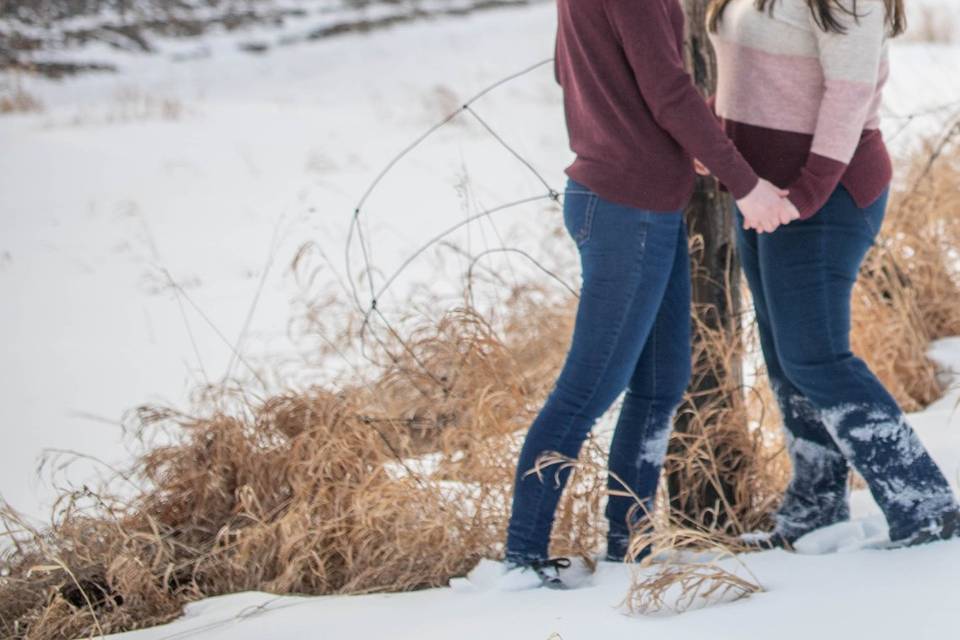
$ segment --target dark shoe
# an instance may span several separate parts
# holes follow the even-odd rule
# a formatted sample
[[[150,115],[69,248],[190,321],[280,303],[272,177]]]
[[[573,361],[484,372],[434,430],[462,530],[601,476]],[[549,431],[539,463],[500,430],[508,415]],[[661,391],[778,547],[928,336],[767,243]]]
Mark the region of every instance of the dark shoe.
[[[812,500],[809,496],[797,496],[788,489],[783,503],[775,516],[775,534],[790,545],[811,532],[850,520],[849,505],[846,494],[826,493],[815,495]]]
[[[750,548],[759,550],[782,549],[793,552],[795,543],[803,537],[815,531],[850,520],[849,504],[845,493],[825,491],[821,494],[816,494],[812,500],[809,496],[800,495],[788,488],[782,505],[775,515],[775,525],[772,531],[767,533],[752,533],[741,536],[741,541]]]
[[[912,547],[956,538],[960,538],[960,511],[949,511],[936,521],[906,537],[893,541],[893,548]]]
[[[788,551],[794,551],[794,543],[798,538],[793,538],[775,529],[774,531],[768,532],[745,534],[739,537],[740,542],[750,550],[761,551],[776,549],[782,549]]]
[[[570,559],[562,557],[545,560],[535,560],[523,562],[506,561],[507,571],[531,572],[537,576],[544,587],[557,590],[564,590],[569,588],[560,576],[561,570],[568,569],[572,566]]]

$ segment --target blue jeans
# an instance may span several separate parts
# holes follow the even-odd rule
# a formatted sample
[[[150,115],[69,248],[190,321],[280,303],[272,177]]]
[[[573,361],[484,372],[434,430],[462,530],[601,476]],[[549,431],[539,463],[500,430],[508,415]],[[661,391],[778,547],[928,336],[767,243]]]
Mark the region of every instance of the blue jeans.
[[[555,451],[575,459],[596,420],[626,391],[610,449],[610,487],[622,490],[614,474],[652,508],[674,415],[690,379],[690,275],[685,226],[680,212],[650,212],[608,202],[572,180],[568,183],[564,206],[564,224],[579,248],[583,279],[572,344],[554,389],[530,428],[519,458],[506,551],[507,560],[520,563],[546,559],[555,511],[568,474],[550,468],[541,479],[529,473],[542,453]],[[642,511],[632,509],[633,499],[612,496],[605,511],[609,522],[608,555],[617,559],[625,555],[631,527],[642,519]]]
[[[849,464],[863,476],[889,524],[891,540],[899,541],[926,527],[934,527],[946,513],[959,508],[948,482],[904,418],[901,409],[863,361],[850,352],[851,294],[863,259],[876,238],[884,218],[887,193],[865,209],[860,209],[841,185],[814,218],[789,224],[768,235],[742,230],[743,216],[738,214],[738,246],[755,307],[760,340],[771,384],[781,411],[794,472],[777,518],[776,531],[791,541],[814,529],[848,519],[847,481]]]

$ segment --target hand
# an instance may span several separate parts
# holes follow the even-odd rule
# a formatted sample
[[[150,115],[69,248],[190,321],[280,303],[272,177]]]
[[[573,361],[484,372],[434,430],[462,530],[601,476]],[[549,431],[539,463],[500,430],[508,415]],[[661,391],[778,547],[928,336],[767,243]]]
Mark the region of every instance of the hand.
[[[786,218],[781,217],[781,224],[785,225],[800,218],[799,212],[794,204],[789,199],[785,198],[783,200],[784,207],[782,213],[786,214]]]
[[[710,170],[697,159],[694,159],[693,162],[695,172],[699,175],[705,177],[711,175]]]
[[[761,179],[756,187],[745,197],[737,201],[737,205],[744,215],[744,229],[754,229],[759,233],[772,232],[782,224],[788,224],[799,217],[797,210],[786,198],[788,191],[782,190],[765,180]]]

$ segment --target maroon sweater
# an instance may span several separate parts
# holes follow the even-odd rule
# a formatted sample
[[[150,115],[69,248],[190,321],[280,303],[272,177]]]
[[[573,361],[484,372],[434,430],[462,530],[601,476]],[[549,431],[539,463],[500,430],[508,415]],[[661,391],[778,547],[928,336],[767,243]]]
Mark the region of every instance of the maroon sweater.
[[[692,167],[692,156],[698,158],[739,200],[757,185],[758,177],[725,134],[685,69],[683,55],[684,15],[678,0],[558,0],[559,19],[556,53],[556,78],[563,88],[565,113],[572,151],[576,152],[576,160],[566,171],[569,176],[607,200],[642,209],[673,212],[686,206],[692,193],[695,176]]]
[[[848,191],[858,207],[865,208],[878,199],[889,186],[893,175],[892,162],[879,129],[864,129],[852,159],[847,165],[810,152],[814,136],[724,120],[723,124],[727,133],[750,164],[760,176],[776,185],[782,185],[791,192],[789,198],[797,208],[802,219],[809,219],[822,208],[839,184]]]

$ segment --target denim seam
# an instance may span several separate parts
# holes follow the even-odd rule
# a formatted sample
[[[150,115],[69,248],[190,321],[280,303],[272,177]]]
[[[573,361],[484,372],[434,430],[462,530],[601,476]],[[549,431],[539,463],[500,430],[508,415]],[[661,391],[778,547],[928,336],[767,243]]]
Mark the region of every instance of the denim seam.
[[[626,314],[633,305],[639,290],[639,282],[620,315],[619,323],[613,334],[608,353],[605,358],[603,373],[608,371],[610,360],[613,356],[626,320]],[[644,225],[640,248],[637,254],[637,259],[634,265],[634,271],[639,279],[642,280],[644,270],[643,265],[646,254],[646,246],[649,230],[648,223]],[[539,490],[535,506],[532,510],[532,516],[527,519],[526,533],[532,533],[540,519],[540,514],[545,496],[545,492],[541,486]],[[583,417],[577,412],[571,418],[562,432],[554,439],[554,443],[563,441],[568,437],[578,417]],[[599,391],[599,385],[595,384],[584,405],[588,405]]]
[[[825,257],[827,252],[826,247],[826,235],[824,227],[820,227],[819,234],[819,251],[818,262],[822,263],[824,267],[817,270],[820,277],[819,288],[822,307],[825,313],[829,311],[830,307],[827,295],[826,262]],[[831,319],[828,315],[824,324],[825,332],[827,336],[828,344],[832,350],[834,343],[834,333]],[[839,438],[839,431],[836,435],[827,429],[828,434],[834,439],[838,449],[842,452],[842,443],[837,441]]]
[[[633,462],[631,482],[635,487],[640,466],[641,459],[646,453],[644,447],[649,441],[649,437],[654,416],[656,412],[652,409],[656,397],[657,385],[657,329],[660,321],[656,320],[648,338],[652,353],[651,375],[652,385],[649,406],[642,426],[640,454]],[[628,509],[625,522],[618,523],[626,526],[629,538],[630,530],[630,509]],[[625,486],[625,490],[633,493],[633,487]],[[642,501],[646,497],[633,494]],[[623,483],[627,481],[626,477],[621,479]],[[631,393],[628,387],[627,393]]]
[[[588,202],[585,210],[584,219],[575,239],[577,245],[580,249],[590,240],[592,233],[592,227],[594,214],[598,204],[599,198],[596,194],[591,193],[588,197]]]
[[[656,319],[649,339],[652,341],[653,360],[652,365],[652,387],[651,400],[643,435],[644,441],[642,446],[649,444],[649,440],[651,433],[652,422],[656,413],[654,406],[657,396],[657,336],[659,323]],[[646,505],[644,505],[644,516],[649,516]],[[646,496],[638,496],[642,501],[646,500]],[[628,517],[628,533],[630,528]],[[670,283],[666,284],[669,288]]]

